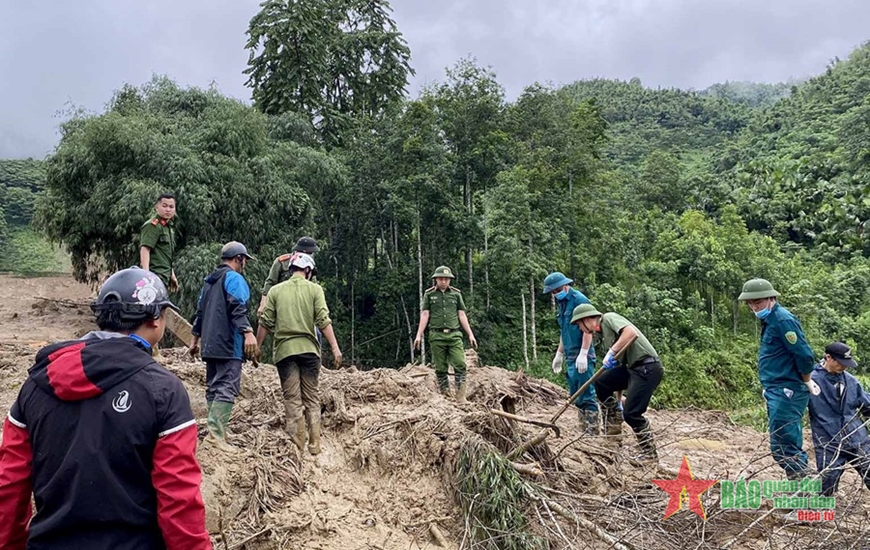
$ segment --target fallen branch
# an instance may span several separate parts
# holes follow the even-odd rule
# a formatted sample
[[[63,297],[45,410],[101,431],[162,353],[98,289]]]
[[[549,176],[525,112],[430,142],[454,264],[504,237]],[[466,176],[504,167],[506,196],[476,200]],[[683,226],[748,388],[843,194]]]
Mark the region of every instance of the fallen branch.
[[[435,523],[429,523],[429,531],[433,538],[439,546],[445,548],[449,547],[448,543],[438,527],[437,527]]]
[[[511,461],[510,464],[517,472],[534,477],[542,477],[544,474],[543,470],[536,463],[530,464],[517,463]]]
[[[271,531],[271,527],[266,527],[260,531],[251,535],[248,537],[236,543],[229,547],[229,550],[235,550],[242,547],[249,542],[270,531]]]
[[[544,429],[531,439],[523,443],[507,455],[508,460],[514,460],[522,455],[530,449],[546,440],[549,433],[547,429]]]
[[[592,522],[576,515],[572,513],[554,501],[546,501],[547,506],[559,515],[568,520],[581,525],[592,533],[601,540],[611,545],[616,550],[631,550],[632,547],[624,543],[619,542],[617,538],[611,535]]]

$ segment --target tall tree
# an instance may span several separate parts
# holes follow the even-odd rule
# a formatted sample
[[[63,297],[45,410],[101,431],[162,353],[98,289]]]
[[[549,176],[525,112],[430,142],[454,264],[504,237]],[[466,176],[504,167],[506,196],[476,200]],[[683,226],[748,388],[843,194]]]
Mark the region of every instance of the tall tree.
[[[268,114],[279,114],[289,111],[297,111],[309,117],[328,144],[340,143],[341,135],[354,117],[378,115],[403,97],[409,76],[415,74],[410,65],[410,51],[390,14],[391,8],[387,0],[267,0],[262,3],[260,12],[251,19],[247,33],[249,56],[248,67],[245,71],[257,108]]]

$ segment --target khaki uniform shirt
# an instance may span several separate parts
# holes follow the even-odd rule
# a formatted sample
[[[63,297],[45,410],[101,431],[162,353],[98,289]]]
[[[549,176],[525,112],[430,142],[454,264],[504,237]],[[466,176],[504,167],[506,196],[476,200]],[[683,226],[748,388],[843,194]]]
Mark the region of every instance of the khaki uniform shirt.
[[[646,357],[658,357],[657,353],[646,337],[630,322],[619,314],[613,312],[609,312],[602,315],[601,325],[602,343],[605,348],[609,350],[618,338],[621,330],[628,326],[633,326],[637,333],[637,339],[628,348],[622,356],[620,362],[625,366],[630,367],[640,360]]]
[[[266,305],[259,322],[272,333],[274,341],[274,355],[273,362],[276,363],[288,356],[309,353],[320,355],[320,348],[315,331],[315,326],[321,330],[332,324],[322,287],[301,277],[292,277],[287,280],[274,286],[267,296]]]
[[[150,249],[150,259],[149,270],[158,276],[168,288],[170,282],[176,245],[176,235],[173,222],[175,220],[166,221],[155,215],[143,224],[140,231],[140,247],[144,246]]]
[[[458,330],[460,327],[458,312],[466,309],[461,292],[457,289],[451,286],[444,292],[439,291],[436,286],[427,290],[424,295],[422,305],[422,310],[431,312],[428,327],[431,330],[440,330],[449,329]]]

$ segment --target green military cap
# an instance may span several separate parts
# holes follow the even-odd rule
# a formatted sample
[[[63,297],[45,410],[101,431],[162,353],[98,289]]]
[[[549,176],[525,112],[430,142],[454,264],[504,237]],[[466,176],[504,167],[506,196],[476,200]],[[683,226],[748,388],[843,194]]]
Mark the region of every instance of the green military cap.
[[[445,266],[439,266],[435,271],[431,278],[435,278],[444,277],[454,279],[455,277],[449,267]]]
[[[741,294],[739,295],[738,300],[742,301],[759,299],[780,296],[780,293],[775,290],[770,282],[764,279],[756,278],[744,283]]]
[[[572,317],[571,322],[573,324],[580,320],[584,318],[603,315],[591,304],[585,303],[586,304],[581,304],[575,307],[572,313]]]

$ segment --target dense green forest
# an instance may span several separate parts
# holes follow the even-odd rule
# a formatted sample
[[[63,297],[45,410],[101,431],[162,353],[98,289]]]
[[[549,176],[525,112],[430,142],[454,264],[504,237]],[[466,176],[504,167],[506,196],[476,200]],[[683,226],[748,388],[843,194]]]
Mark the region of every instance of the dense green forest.
[[[379,1],[343,13],[337,0],[319,23],[328,33],[280,16],[280,3],[267,3],[251,23],[249,73],[253,107],[206,89],[180,88],[166,76],[139,87],[123,85],[103,114],[76,116],[63,123],[58,149],[47,159],[45,191],[38,198],[35,226],[71,253],[75,276],[96,281],[101,269],[125,267],[136,261],[136,235],[158,192],[173,191],[179,196],[181,304],[189,315],[204,274],[214,265],[220,242],[242,240],[262,261],[250,264],[246,275],[259,300],[258,290],[272,258],[309,233],[322,244],[316,260],[345,356],[361,366],[397,366],[421,358],[411,348],[422,290],[440,263],[453,266],[463,291],[483,361],[550,377],[549,365],[559,339],[550,297],[541,295],[542,279],[551,270],[564,270],[600,309],[620,311],[647,334],[663,358],[667,377],[655,397],[655,405],[747,408],[760,404],[760,387],[755,372],[758,326],[754,316],[736,301],[743,280],[766,276],[783,293],[783,303],[799,316],[815,349],[840,338],[854,346],[856,355],[870,357],[870,244],[865,241],[870,171],[870,45],[832,63],[825,73],[800,84],[719,84],[701,92],[646,88],[638,81],[582,80],[560,88],[532,85],[508,102],[495,73],[464,58],[414,99],[401,92],[412,70],[404,41]],[[292,37],[302,48],[297,53],[320,77],[294,69],[293,61],[267,39]],[[377,71],[358,70],[375,49],[381,57]],[[22,210],[4,198],[7,225]],[[351,42],[358,48],[339,59],[331,57]]]
[[[31,228],[36,198],[44,189],[46,175],[44,162],[32,159],[0,159],[0,271],[8,271],[24,274],[47,273],[56,273],[66,270],[69,262],[42,236]]]

